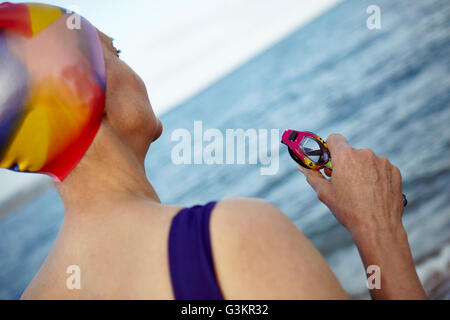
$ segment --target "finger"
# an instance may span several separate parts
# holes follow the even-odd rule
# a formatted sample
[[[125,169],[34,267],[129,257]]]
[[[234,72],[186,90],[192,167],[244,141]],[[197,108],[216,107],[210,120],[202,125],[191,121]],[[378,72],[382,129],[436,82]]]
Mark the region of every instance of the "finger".
[[[300,170],[302,173],[306,175],[306,171],[309,170],[300,165],[298,165],[299,172]]]
[[[317,194],[323,194],[327,193],[328,189],[330,186],[330,182],[324,177],[320,171],[309,170],[304,168],[300,169],[304,174],[309,185],[315,190]]]
[[[324,168],[324,172],[328,177],[332,177],[332,170],[328,168]]]
[[[344,149],[347,148],[351,148],[351,147],[345,137],[340,134],[331,134],[327,139],[326,143],[327,141],[328,148],[332,156],[338,153]]]

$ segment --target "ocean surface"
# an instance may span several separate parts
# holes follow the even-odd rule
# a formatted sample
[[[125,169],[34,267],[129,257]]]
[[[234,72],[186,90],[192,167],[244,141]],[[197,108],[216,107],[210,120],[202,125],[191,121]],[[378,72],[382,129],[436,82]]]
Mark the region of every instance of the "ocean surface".
[[[173,165],[170,152],[176,143],[171,141],[171,132],[183,127],[192,132],[195,120],[202,120],[204,129],[279,129],[280,133],[287,128],[312,131],[325,138],[332,132],[343,133],[356,148],[368,147],[387,158],[402,170],[404,186],[409,202],[404,214],[404,222],[421,279],[432,298],[450,298],[450,205],[450,1],[444,0],[386,0],[368,1],[354,0],[343,2],[256,57],[194,97],[162,116],[165,133],[151,148],[146,162],[149,177],[164,203],[191,205],[235,196],[256,197],[270,201],[282,209],[322,252],[346,290],[355,298],[367,298],[364,271],[357,252],[346,230],[338,224],[326,207],[319,202],[282,145],[279,172],[271,176],[260,176],[260,165]],[[63,218],[63,206],[55,190],[50,189],[28,203],[0,218],[0,299],[18,298],[39,268],[49,251]],[[381,8],[381,30],[368,30],[366,8],[373,3]]]

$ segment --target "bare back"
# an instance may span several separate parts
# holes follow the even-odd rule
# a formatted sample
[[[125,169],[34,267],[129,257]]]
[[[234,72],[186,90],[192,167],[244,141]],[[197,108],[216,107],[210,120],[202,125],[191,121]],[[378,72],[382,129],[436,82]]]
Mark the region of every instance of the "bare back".
[[[168,237],[173,217],[183,208],[174,206],[157,206],[141,201],[117,206],[106,213],[102,211],[89,213],[99,215],[87,221],[65,221],[52,250],[38,274],[21,298],[30,299],[174,299],[169,269],[168,248]],[[226,299],[285,299],[348,298],[320,254],[283,213],[263,201],[248,199],[236,199],[220,202],[213,211],[210,224],[211,240],[217,280]],[[69,275],[65,272],[70,265],[79,265],[81,272],[81,290],[69,290],[65,284]]]

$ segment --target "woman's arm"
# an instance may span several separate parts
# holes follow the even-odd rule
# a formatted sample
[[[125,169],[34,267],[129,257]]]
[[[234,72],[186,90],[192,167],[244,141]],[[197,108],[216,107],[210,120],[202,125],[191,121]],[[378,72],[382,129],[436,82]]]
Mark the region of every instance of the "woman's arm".
[[[385,158],[376,156],[370,149],[358,150],[351,148],[343,136],[334,134],[327,139],[333,163],[332,179],[328,180],[319,172],[298,168],[306,175],[308,183],[313,187],[321,201],[328,206],[335,216],[350,232],[359,252],[366,269],[370,266],[379,267],[381,283],[380,289],[375,288],[370,290],[373,299],[426,299],[427,297],[417,275],[411,253],[406,233],[402,224],[403,202],[400,171]]]

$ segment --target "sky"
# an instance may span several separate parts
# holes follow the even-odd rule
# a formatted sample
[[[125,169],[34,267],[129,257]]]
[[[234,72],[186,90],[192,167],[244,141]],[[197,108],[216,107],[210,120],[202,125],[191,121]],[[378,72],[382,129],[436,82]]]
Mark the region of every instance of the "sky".
[[[115,39],[115,45],[122,51],[121,58],[133,68],[143,79],[147,86],[152,105],[156,113],[160,115],[197,93],[311,20],[341,0],[170,0],[71,0],[33,0],[33,2],[41,2],[73,9],[85,17],[100,30]],[[13,173],[0,169],[0,203],[26,188],[33,188],[47,179],[36,175]],[[21,1],[9,1],[16,3]]]

